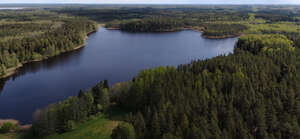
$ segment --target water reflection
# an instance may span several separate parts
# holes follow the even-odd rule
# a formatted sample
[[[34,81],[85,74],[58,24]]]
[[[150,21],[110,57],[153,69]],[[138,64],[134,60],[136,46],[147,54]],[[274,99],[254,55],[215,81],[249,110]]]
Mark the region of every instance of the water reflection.
[[[75,62],[79,60],[81,58],[81,54],[84,51],[85,47],[78,49],[73,51],[64,53],[57,56],[52,57],[48,59],[42,61],[32,62],[28,63],[23,65],[23,67],[19,68],[16,73],[11,76],[6,78],[0,79],[0,97],[1,95],[6,82],[7,81],[11,79],[13,81],[22,76],[30,73],[33,74],[40,71],[41,70],[50,70],[57,67],[58,66],[62,66],[68,63],[71,59],[75,61]]]
[[[127,33],[116,30],[112,30],[100,29],[99,31],[89,36],[86,47],[81,49],[54,57],[44,61],[26,64],[15,74],[9,78],[0,80],[0,118],[11,118],[20,120],[23,123],[30,123],[32,118],[32,114],[36,109],[44,107],[50,103],[54,103],[64,99],[70,96],[77,95],[78,89],[87,89],[94,85],[101,80],[108,79],[112,85],[117,82],[131,80],[140,70],[160,66],[176,66],[180,64],[188,63],[192,60],[210,58],[222,54],[226,54],[233,51],[234,44],[237,40],[236,38],[220,40],[211,40],[200,37],[201,33],[192,31],[185,31],[165,33]]]
[[[0,79],[0,97],[1,97],[3,89],[7,80],[9,79],[7,78],[3,79]]]

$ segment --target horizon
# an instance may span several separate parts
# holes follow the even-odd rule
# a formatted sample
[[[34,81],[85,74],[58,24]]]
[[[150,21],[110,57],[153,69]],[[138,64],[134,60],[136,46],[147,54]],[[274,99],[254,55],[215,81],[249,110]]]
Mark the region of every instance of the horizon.
[[[210,0],[209,2],[200,0],[112,0],[108,1],[104,0],[34,0],[36,1],[28,0],[10,0],[9,2],[5,1],[6,2],[0,2],[0,4],[163,4],[174,5],[181,4],[187,5],[191,4],[196,5],[194,4],[201,5],[299,5],[300,1],[298,0],[228,0],[230,1],[224,0]]]
[[[56,3],[42,3],[44,2],[38,3],[4,3],[0,2],[0,6],[3,5],[16,5],[20,4],[33,5],[44,5],[53,4],[62,5],[66,4],[79,5],[230,5],[237,5],[235,6],[242,5],[271,5],[269,6],[276,5],[299,5],[300,7],[300,3],[278,3],[272,4],[254,3],[237,4],[233,3],[232,4],[222,3],[74,3],[70,2],[64,3],[60,2]]]

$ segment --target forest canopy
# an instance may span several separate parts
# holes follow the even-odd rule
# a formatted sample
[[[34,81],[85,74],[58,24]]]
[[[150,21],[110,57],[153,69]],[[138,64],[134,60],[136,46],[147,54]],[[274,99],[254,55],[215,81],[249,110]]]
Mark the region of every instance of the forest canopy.
[[[30,11],[25,10],[23,11],[13,12],[11,11],[1,12],[0,17],[0,76],[2,77],[10,73],[10,70],[23,64],[31,61],[35,61],[45,59],[73,49],[85,43],[86,35],[96,30],[97,26],[93,21],[87,20],[82,20],[79,18],[70,17],[63,15],[57,15],[53,13],[45,11]],[[46,15],[48,17],[45,19]]]
[[[175,67],[160,67],[143,70],[130,81],[110,86],[106,80],[87,90],[78,92],[78,96],[72,96],[65,100],[35,111],[31,133],[37,137],[44,137],[54,134],[61,134],[72,131],[75,125],[88,121],[90,117],[102,115],[111,118],[110,112],[116,108],[126,111],[119,118],[118,126],[112,130],[111,138],[164,139],[204,139],[208,138],[225,139],[255,138],[259,139],[272,138],[300,138],[300,41],[299,22],[300,12],[297,7],[259,6],[242,6],[165,7],[148,7],[134,8],[130,7],[108,8],[87,7],[75,8],[51,8],[46,12],[27,11],[24,15],[20,13],[9,13],[0,14],[1,18],[7,19],[0,22],[0,38],[0,59],[2,75],[6,73],[7,69],[24,62],[45,58],[70,50],[83,43],[86,35],[96,29],[95,21],[106,24],[107,28],[114,28],[132,32],[149,32],[176,31],[182,29],[192,29],[204,31],[202,35],[216,37],[225,36],[229,37],[240,36],[232,54],[218,56],[212,59],[198,60]],[[46,20],[43,15],[47,15],[52,20]],[[61,16],[56,17],[54,12]]]
[[[79,92],[78,97],[71,97],[63,102],[49,106],[45,109],[39,112],[38,118],[34,121],[33,128],[36,133],[45,133],[40,131],[67,132],[64,127],[71,120],[77,122],[84,119],[88,116],[98,112],[105,113],[105,109],[116,107],[128,111],[126,115],[122,116],[121,120],[126,123],[120,125],[113,130],[112,138],[117,138],[121,136],[130,138],[151,139],[155,138],[160,139],[172,139],[176,138],[181,139],[226,138],[230,139],[235,138],[300,138],[300,129],[299,125],[300,119],[300,113],[299,88],[300,74],[299,70],[300,64],[300,49],[283,35],[259,35],[257,36],[244,36],[240,38],[235,49],[235,53],[227,56],[219,56],[211,59],[194,61],[189,64],[181,65],[177,67],[159,67],[152,69],[147,69],[142,71],[131,81],[115,85],[110,87],[103,82],[85,92]],[[280,48],[280,51],[273,51],[272,54],[264,52],[266,47],[269,49],[276,49]],[[99,103],[102,107],[108,105],[103,109],[97,110]],[[102,103],[107,100],[111,103]],[[103,97],[95,97],[98,94]],[[108,99],[98,99],[104,97]],[[82,110],[78,109],[83,106]]]

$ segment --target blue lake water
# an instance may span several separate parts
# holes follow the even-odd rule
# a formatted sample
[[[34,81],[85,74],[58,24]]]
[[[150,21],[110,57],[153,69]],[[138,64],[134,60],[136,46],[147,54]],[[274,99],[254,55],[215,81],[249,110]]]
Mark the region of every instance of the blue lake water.
[[[10,118],[20,120],[22,124],[26,124],[31,123],[32,113],[37,109],[47,106],[48,104],[57,102],[71,96],[77,95],[79,89],[87,89],[93,86],[100,81],[105,79],[109,80],[111,85],[117,82],[131,80],[140,70],[160,66],[174,66],[191,62],[193,60],[211,58],[221,54],[226,54],[232,52],[235,44],[238,38],[220,39],[214,40],[201,37],[201,33],[187,30],[178,32],[158,33],[128,33],[117,30],[108,30],[104,28],[100,28],[96,33],[91,34],[87,40],[87,44],[84,48],[55,57],[44,61],[31,63],[27,64],[19,70],[16,74],[9,78],[2,81],[2,87],[0,95],[0,119],[5,119]]]

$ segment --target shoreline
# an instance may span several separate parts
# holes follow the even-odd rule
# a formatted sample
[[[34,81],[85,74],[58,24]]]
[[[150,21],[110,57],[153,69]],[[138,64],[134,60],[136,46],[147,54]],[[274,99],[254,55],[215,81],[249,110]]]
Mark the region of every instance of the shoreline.
[[[204,31],[202,30],[196,29],[192,27],[184,27],[180,28],[167,30],[155,31],[151,32],[153,33],[157,33],[172,32],[176,32],[186,30],[190,30],[198,32],[201,32],[202,34],[201,36],[205,38],[206,39],[221,39],[234,38],[239,36],[241,35],[229,35],[217,36],[213,36],[203,35]],[[104,27],[109,30],[118,30],[122,31],[124,30],[122,30],[118,27],[105,27],[105,25],[101,24],[100,26]],[[139,31],[135,32],[131,32],[132,33],[139,33]],[[124,31],[126,32],[130,32],[131,31]],[[143,33],[145,32],[140,32]]]
[[[18,64],[17,66],[13,67],[7,69],[7,73],[1,76],[0,75],[0,79],[3,79],[8,78],[13,75],[17,72],[19,68],[23,67],[24,64],[26,64],[34,62],[38,62],[44,60],[46,60],[53,57],[69,52],[71,52],[77,50],[86,46],[86,41],[89,35],[93,33],[97,32],[98,28],[95,30],[87,33],[85,37],[84,43],[79,45],[75,47],[70,50],[65,51],[61,52],[58,54],[57,55],[49,56],[37,59],[26,61]]]
[[[21,125],[19,121],[14,119],[0,119],[0,126],[6,123],[12,123],[12,124],[17,126],[19,128],[16,130],[21,131],[25,131],[30,129],[32,125],[33,124],[29,124]]]
[[[203,35],[201,36],[207,39],[221,39],[234,38],[239,36],[241,35],[231,35],[217,36],[211,36]]]
[[[82,44],[75,47],[70,50],[62,52],[56,55],[50,56],[45,57],[37,59],[26,61],[18,64],[17,66],[13,67],[7,69],[7,73],[1,76],[0,75],[0,79],[2,79],[7,78],[11,76],[17,72],[19,68],[23,67],[23,65],[29,63],[34,62],[38,62],[44,60],[46,60],[52,57],[57,56],[61,54],[77,50],[81,48],[85,47],[86,43],[86,41],[89,35],[93,33],[97,32],[97,31],[99,27],[103,27],[109,30],[118,30],[122,31],[120,28],[116,27],[105,27],[105,24],[98,24],[98,28],[95,30],[87,33],[85,38],[85,42]],[[190,30],[203,33],[204,31],[197,29],[196,29],[192,27],[181,27],[183,28],[179,28],[171,30],[154,31],[153,33],[157,33],[162,32],[160,33],[167,32],[174,32],[186,30]],[[203,35],[204,34],[200,35],[206,39],[221,39],[234,38],[240,36],[238,35],[233,35],[215,36],[211,36]],[[130,31],[126,31],[124,32],[128,32]],[[138,33],[137,31],[136,33]]]

